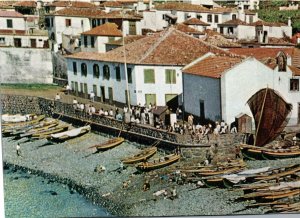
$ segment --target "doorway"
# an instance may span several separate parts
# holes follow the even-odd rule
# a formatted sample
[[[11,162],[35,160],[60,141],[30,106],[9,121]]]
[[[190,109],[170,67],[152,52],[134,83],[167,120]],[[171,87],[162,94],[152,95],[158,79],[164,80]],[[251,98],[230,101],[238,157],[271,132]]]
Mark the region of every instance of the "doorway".
[[[110,86],[108,89],[109,97],[109,104],[113,104],[113,90]]]
[[[298,103],[298,124],[300,124],[300,103]]]
[[[100,86],[101,94],[101,102],[105,102],[105,87],[104,86]]]
[[[200,119],[203,120],[205,119],[205,109],[204,100],[200,100]]]
[[[36,39],[30,39],[31,46],[32,48],[36,48]]]

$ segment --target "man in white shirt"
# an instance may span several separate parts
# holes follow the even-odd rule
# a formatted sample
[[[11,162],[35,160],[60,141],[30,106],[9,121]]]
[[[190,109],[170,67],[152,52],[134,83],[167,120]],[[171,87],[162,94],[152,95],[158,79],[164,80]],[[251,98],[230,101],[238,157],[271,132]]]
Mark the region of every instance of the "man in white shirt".
[[[93,91],[91,91],[90,96],[91,101],[94,102],[94,99],[95,95]]]
[[[55,101],[60,101],[61,98],[58,92],[55,97]]]

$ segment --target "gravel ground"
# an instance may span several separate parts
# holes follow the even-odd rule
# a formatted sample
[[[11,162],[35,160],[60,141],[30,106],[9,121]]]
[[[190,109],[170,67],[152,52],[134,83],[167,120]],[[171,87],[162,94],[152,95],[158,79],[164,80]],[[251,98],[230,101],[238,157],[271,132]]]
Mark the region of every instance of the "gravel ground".
[[[39,140],[31,142],[23,142],[27,139],[20,139],[21,147],[22,157],[17,157],[15,148],[17,142],[10,137],[3,138],[3,159],[6,163],[23,167],[30,170],[50,175],[53,178],[61,182],[72,181],[72,186],[79,192],[92,201],[108,209],[111,214],[122,216],[168,216],[191,215],[216,215],[239,214],[264,214],[263,208],[258,208],[244,209],[248,202],[235,202],[234,200],[242,195],[242,192],[238,190],[200,188],[195,190],[195,184],[188,184],[181,186],[176,186],[179,198],[173,200],[165,199],[160,195],[155,201],[152,193],[162,189],[174,187],[174,184],[161,180],[159,174],[164,174],[167,168],[144,174],[137,174],[135,167],[129,167],[120,173],[115,170],[119,167],[120,159],[131,155],[138,152],[143,146],[139,144],[127,141],[121,145],[105,152],[95,153],[95,149],[89,149],[89,147],[107,140],[107,136],[93,133],[89,133],[78,138],[72,139],[63,143],[47,145],[47,140]],[[255,168],[267,166],[282,166],[300,162],[300,158],[296,159],[289,159],[278,161],[248,161],[249,168]],[[145,177],[150,178],[151,190],[143,192],[142,187]],[[93,171],[100,165],[106,166],[106,171],[102,173]],[[123,182],[130,180],[128,188],[124,189],[122,186]],[[153,157],[163,153],[160,152]],[[179,162],[174,166],[182,164]]]

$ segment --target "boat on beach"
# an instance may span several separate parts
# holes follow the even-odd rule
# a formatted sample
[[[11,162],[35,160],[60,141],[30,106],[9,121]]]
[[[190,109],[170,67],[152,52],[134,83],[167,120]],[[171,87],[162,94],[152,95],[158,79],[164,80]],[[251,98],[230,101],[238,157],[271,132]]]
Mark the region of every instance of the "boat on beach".
[[[24,115],[18,114],[13,115],[9,114],[4,114],[1,116],[2,122],[5,125],[13,123],[18,123],[27,121],[36,115],[34,114],[28,114]]]
[[[57,126],[53,128],[47,129],[49,130],[40,131],[35,133],[28,137],[31,137],[33,139],[41,139],[49,137],[52,134],[58,133],[68,130],[69,126],[67,125],[60,125],[62,126]]]
[[[139,170],[144,171],[148,171],[158,169],[172,164],[176,162],[180,159],[180,155],[176,154],[171,154],[164,157],[159,158],[149,161],[140,163],[135,167]]]
[[[62,142],[73,138],[81,136],[89,132],[90,132],[91,128],[90,125],[86,125],[88,126],[82,126],[84,127],[77,128],[63,132],[58,133],[49,135],[47,138],[50,141],[58,142]]]
[[[99,151],[102,151],[110,149],[115,147],[123,143],[125,139],[121,137],[117,137],[117,138],[110,139],[107,141],[103,143],[99,144],[89,147],[90,148],[95,148]]]
[[[242,154],[245,159],[255,160],[272,159],[278,159],[296,157],[300,156],[300,150],[299,148],[293,151],[287,148],[283,149],[279,147],[272,147],[270,146],[266,147],[267,144],[271,142],[279,136],[282,132],[289,120],[288,116],[292,109],[292,105],[288,103],[284,100],[282,96],[274,90],[269,88],[265,88],[260,90],[253,95],[247,102],[253,115],[255,122],[256,130],[253,145],[241,144],[240,146]]]
[[[19,134],[19,136],[20,138],[25,137],[30,137],[34,134],[42,133],[53,129],[57,126],[59,125],[59,121],[57,120],[52,121],[54,122],[49,123],[46,125],[42,127],[30,129],[30,130],[25,132],[21,134]]]
[[[133,156],[126,158],[122,159],[121,161],[125,164],[133,164],[138,162],[145,161],[154,155],[157,151],[157,147],[149,147],[151,148],[147,148],[143,150],[139,153]]]
[[[40,115],[38,116],[34,116],[32,120],[28,120],[19,122],[7,123],[2,123],[3,129],[7,128],[7,129],[11,128],[15,128],[27,126],[35,124],[39,122],[45,118],[45,115]]]

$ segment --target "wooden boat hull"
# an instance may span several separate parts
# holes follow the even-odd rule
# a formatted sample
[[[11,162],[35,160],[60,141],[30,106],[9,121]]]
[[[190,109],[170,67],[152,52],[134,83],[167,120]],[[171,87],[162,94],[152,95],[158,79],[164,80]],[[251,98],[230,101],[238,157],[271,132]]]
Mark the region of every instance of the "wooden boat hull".
[[[156,147],[152,147],[144,150],[140,153],[139,154],[132,157],[127,158],[122,160],[123,164],[132,164],[147,160],[148,159],[154,155],[157,151],[157,148]]]
[[[99,151],[104,151],[115,147],[123,143],[125,139],[121,137],[119,137],[112,139],[107,141],[107,142],[97,145],[90,147],[91,148],[95,148]]]
[[[137,169],[141,171],[148,171],[157,169],[165,167],[172,164],[176,162],[180,159],[180,155],[168,155],[170,156],[166,156],[165,159],[167,158],[169,159],[161,162],[151,163],[147,162],[141,163],[136,166]]]
[[[45,115],[41,115],[39,116],[35,119],[28,121],[21,122],[17,123],[3,123],[2,126],[5,127],[23,127],[21,126],[31,125],[39,122],[45,118]]]
[[[80,127],[82,128],[78,134],[72,135],[71,135],[67,133],[68,132],[73,131],[71,130],[70,130],[65,133],[63,132],[59,133],[55,133],[58,134],[62,134],[62,135],[58,137],[54,137],[55,134],[52,134],[46,138],[49,140],[55,142],[61,142],[71,139],[82,136],[83,135],[89,132],[90,132],[91,128],[90,126],[85,126],[87,127]]]
[[[297,167],[291,168],[285,171],[280,173],[263,176],[258,176],[253,179],[256,181],[267,181],[281,178],[282,177],[290,176],[291,175],[300,171],[300,167],[299,166],[295,166]]]
[[[58,127],[57,127],[48,131],[40,133],[36,133],[31,136],[31,138],[36,139],[41,139],[49,137],[52,134],[58,133],[68,130],[69,126],[60,126]]]
[[[21,139],[23,137],[31,137],[32,135],[41,133],[46,132],[49,130],[53,130],[57,125],[58,127],[59,122],[53,122],[55,123],[42,127],[33,129],[27,132],[28,133],[20,134]]]
[[[295,158],[300,156],[300,150],[294,150],[296,151],[284,152],[278,152],[266,151],[262,151],[262,157],[267,160],[283,159],[286,158]]]
[[[217,187],[222,188],[226,188],[226,187],[223,182],[223,178],[219,177],[221,178],[204,179],[202,179],[202,181],[205,185],[206,187],[210,188]]]
[[[243,167],[233,167],[223,170],[213,170],[198,172],[197,175],[200,176],[214,176],[218,175],[229,174],[239,172],[245,168]]]
[[[255,149],[253,148],[241,147],[241,152],[244,158],[250,160],[263,160],[264,158],[262,156],[262,150],[259,148]]]

